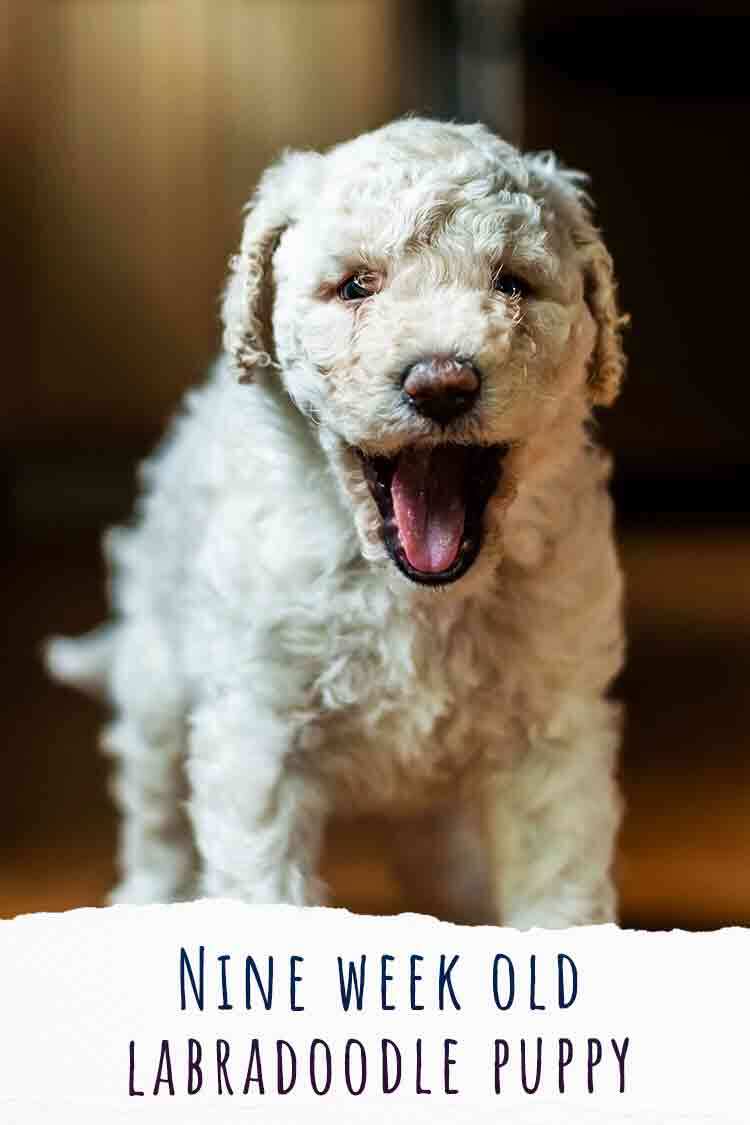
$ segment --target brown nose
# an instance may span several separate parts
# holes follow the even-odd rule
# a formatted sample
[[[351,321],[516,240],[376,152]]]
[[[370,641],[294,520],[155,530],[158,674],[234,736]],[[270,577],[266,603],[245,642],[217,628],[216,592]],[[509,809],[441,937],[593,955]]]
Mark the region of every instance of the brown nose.
[[[470,410],[477,398],[480,386],[479,373],[472,363],[467,360],[444,356],[435,356],[413,363],[404,373],[403,388],[415,410],[420,414],[442,424],[446,424]]]

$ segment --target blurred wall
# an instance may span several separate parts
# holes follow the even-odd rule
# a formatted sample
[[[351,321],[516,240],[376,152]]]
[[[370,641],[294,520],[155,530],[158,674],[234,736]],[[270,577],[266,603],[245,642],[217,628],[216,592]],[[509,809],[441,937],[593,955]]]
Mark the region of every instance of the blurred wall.
[[[577,0],[572,6],[539,0],[526,4],[524,24],[525,84],[525,145],[532,148],[556,147],[568,163],[589,172],[598,218],[615,261],[624,306],[632,315],[632,329],[625,335],[629,364],[626,392],[605,419],[608,441],[618,450],[620,470],[630,478],[619,494],[622,509],[647,473],[641,505],[666,504],[683,513],[729,511],[746,515],[750,462],[750,384],[746,355],[737,338],[746,315],[746,263],[750,254],[750,233],[742,215],[743,152],[750,118],[750,85],[745,58],[750,34],[747,0],[620,0],[619,4]],[[657,476],[669,480],[656,499],[652,486]]]
[[[18,354],[4,381],[7,409],[0,413],[0,440],[13,457],[39,445],[72,454],[90,442],[94,447],[150,441],[184,387],[199,377],[218,345],[217,301],[228,257],[239,238],[241,209],[261,169],[283,146],[324,146],[381,123],[401,111],[401,53],[408,38],[409,20],[399,19],[399,0],[76,0],[35,5],[4,0],[6,108],[7,214],[15,237],[13,268],[22,279],[16,317]]]

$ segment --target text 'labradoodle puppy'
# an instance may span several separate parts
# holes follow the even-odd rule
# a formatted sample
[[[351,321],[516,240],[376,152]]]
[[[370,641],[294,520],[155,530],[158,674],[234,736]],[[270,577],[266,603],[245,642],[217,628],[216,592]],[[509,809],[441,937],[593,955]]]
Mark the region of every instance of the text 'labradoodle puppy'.
[[[587,426],[592,406],[614,400],[623,368],[611,262],[588,213],[579,174],[561,170],[551,155],[524,156],[483,128],[408,118],[322,154],[288,153],[264,175],[250,208],[223,305],[225,355],[205,388],[191,395],[164,448],[146,465],[139,521],[108,536],[116,621],[82,642],[56,640],[48,654],[60,679],[105,689],[116,713],[105,743],[118,760],[117,795],[125,818],[118,902],[167,901],[204,894],[256,902],[316,903],[324,893],[316,876],[322,830],[329,813],[371,811],[390,818],[396,857],[414,904],[451,918],[553,927],[614,919],[616,908],[610,868],[620,812],[615,769],[619,713],[605,695],[622,662],[621,580],[613,544],[607,458],[594,446]]]

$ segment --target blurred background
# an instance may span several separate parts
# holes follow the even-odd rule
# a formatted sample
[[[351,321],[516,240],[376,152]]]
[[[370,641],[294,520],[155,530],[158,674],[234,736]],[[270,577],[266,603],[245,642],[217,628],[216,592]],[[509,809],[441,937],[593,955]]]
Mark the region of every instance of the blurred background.
[[[0,813],[0,915],[98,904],[114,877],[115,816],[106,792],[107,765],[95,748],[102,711],[43,678],[38,643],[49,631],[84,631],[105,614],[105,580],[97,544],[102,527],[126,516],[133,497],[133,464],[151,448],[185,388],[201,378],[218,345],[217,297],[240,230],[240,211],[261,169],[283,146],[326,146],[410,111],[487,123],[526,148],[553,148],[571,165],[588,170],[601,225],[619,271],[623,306],[632,314],[627,391],[601,426],[618,459],[615,492],[629,593],[630,662],[618,690],[630,709],[622,769],[628,807],[617,863],[626,925],[705,928],[750,922],[750,530],[748,520],[750,377],[743,339],[750,241],[742,151],[748,132],[747,4],[732,2],[447,0],[0,0],[4,173],[6,358],[0,419],[0,493],[6,522],[0,590],[6,640],[0,708],[3,762]],[[333,829],[325,863],[337,903],[383,913],[410,907],[380,856],[379,827],[362,823]]]

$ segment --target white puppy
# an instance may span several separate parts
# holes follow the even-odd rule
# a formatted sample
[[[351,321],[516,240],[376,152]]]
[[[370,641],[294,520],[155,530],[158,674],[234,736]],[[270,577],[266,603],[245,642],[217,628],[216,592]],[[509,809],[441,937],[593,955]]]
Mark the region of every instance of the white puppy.
[[[610,869],[619,815],[616,769],[618,710],[605,695],[622,662],[621,581],[612,538],[607,459],[594,445],[587,425],[592,405],[614,400],[623,368],[611,261],[589,217],[579,174],[561,170],[551,155],[524,156],[483,128],[408,118],[321,154],[288,153],[264,175],[250,208],[223,305],[225,354],[204,389],[192,394],[164,446],[145,468],[138,521],[109,535],[115,622],[87,639],[51,643],[50,666],[62,680],[104,687],[116,712],[105,742],[118,761],[117,794],[124,815],[123,878],[113,901],[169,901],[198,894],[235,896],[250,902],[319,903],[318,856],[325,819],[336,811],[376,811],[391,817],[397,858],[413,897],[451,918],[546,926],[613,920],[616,908]]]

